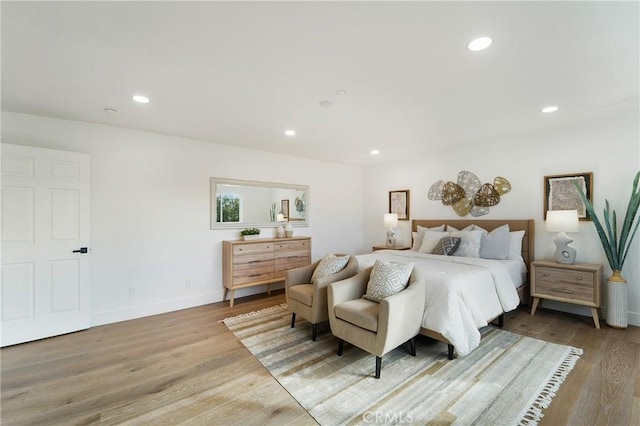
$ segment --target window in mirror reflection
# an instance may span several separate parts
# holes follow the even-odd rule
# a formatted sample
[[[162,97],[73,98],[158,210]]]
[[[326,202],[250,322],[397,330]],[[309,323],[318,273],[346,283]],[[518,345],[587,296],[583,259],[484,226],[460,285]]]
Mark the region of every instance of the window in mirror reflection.
[[[216,198],[217,206],[217,216],[216,221],[222,223],[238,223],[242,222],[241,205],[241,197],[239,194],[227,193],[219,193]]]

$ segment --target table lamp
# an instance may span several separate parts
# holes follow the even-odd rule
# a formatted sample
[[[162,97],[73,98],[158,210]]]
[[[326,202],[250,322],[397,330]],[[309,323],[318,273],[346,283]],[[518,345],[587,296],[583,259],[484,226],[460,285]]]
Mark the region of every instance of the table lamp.
[[[579,232],[579,222],[577,210],[554,210],[552,211],[547,211],[545,226],[546,231],[551,232],[558,232],[558,236],[553,240],[556,246],[555,255],[556,262],[566,264],[574,264],[576,256],[576,250],[567,245],[574,241],[568,237],[566,232]]]
[[[398,214],[388,213],[384,215],[384,226],[388,228],[386,239],[386,248],[394,248],[396,244],[396,239],[394,236],[393,228],[398,225]]]

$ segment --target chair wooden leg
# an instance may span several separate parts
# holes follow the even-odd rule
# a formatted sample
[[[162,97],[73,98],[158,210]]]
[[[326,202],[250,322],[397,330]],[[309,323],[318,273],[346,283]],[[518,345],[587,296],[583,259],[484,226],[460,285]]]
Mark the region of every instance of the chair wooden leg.
[[[342,356],[344,344],[344,341],[342,339],[338,339],[338,356]]]
[[[296,315],[295,313],[292,313],[291,322],[291,328],[294,328]]]
[[[410,350],[410,354],[415,357],[416,356],[416,352],[415,337],[409,340]]]
[[[376,356],[376,363],[375,378],[378,379],[380,378],[381,366],[381,362],[382,358],[378,356]]]
[[[312,324],[312,341],[316,341],[317,333],[317,324]]]
[[[454,358],[454,346],[452,344],[448,344],[448,358],[449,360],[453,360]]]

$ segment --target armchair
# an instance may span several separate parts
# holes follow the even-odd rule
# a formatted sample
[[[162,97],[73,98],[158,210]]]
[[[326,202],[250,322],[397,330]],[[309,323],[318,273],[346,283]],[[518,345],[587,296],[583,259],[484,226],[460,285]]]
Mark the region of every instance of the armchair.
[[[382,356],[393,349],[409,341],[411,355],[415,356],[415,336],[419,333],[424,310],[425,284],[421,273],[414,269],[406,289],[383,299],[378,303],[361,297],[367,292],[367,286],[373,267],[369,267],[351,278],[330,284],[328,288],[328,313],[332,333],[338,338],[338,356],[342,355],[344,343],[346,341],[376,356],[375,378],[380,378]]]
[[[287,270],[285,277],[285,285],[286,301],[288,308],[292,311],[291,324],[291,328],[295,327],[296,314],[298,314],[312,324],[312,340],[316,342],[317,332],[317,325],[328,320],[327,287],[331,282],[338,281],[351,277],[357,273],[358,269],[358,262],[356,256],[350,256],[347,265],[341,270],[335,273],[312,281],[313,274],[320,262],[318,261],[303,267]]]

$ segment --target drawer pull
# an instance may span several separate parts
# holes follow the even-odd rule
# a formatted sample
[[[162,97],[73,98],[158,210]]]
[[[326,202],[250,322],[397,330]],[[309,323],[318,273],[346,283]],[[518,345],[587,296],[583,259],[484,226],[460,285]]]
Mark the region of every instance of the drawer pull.
[[[549,276],[549,273],[544,273],[544,276],[547,277]]]
[[[550,289],[554,291],[570,294],[573,294],[574,292],[574,291],[569,289],[563,288],[554,287]]]
[[[580,277],[579,275],[577,278],[578,281],[581,281],[582,279],[581,275]]]

